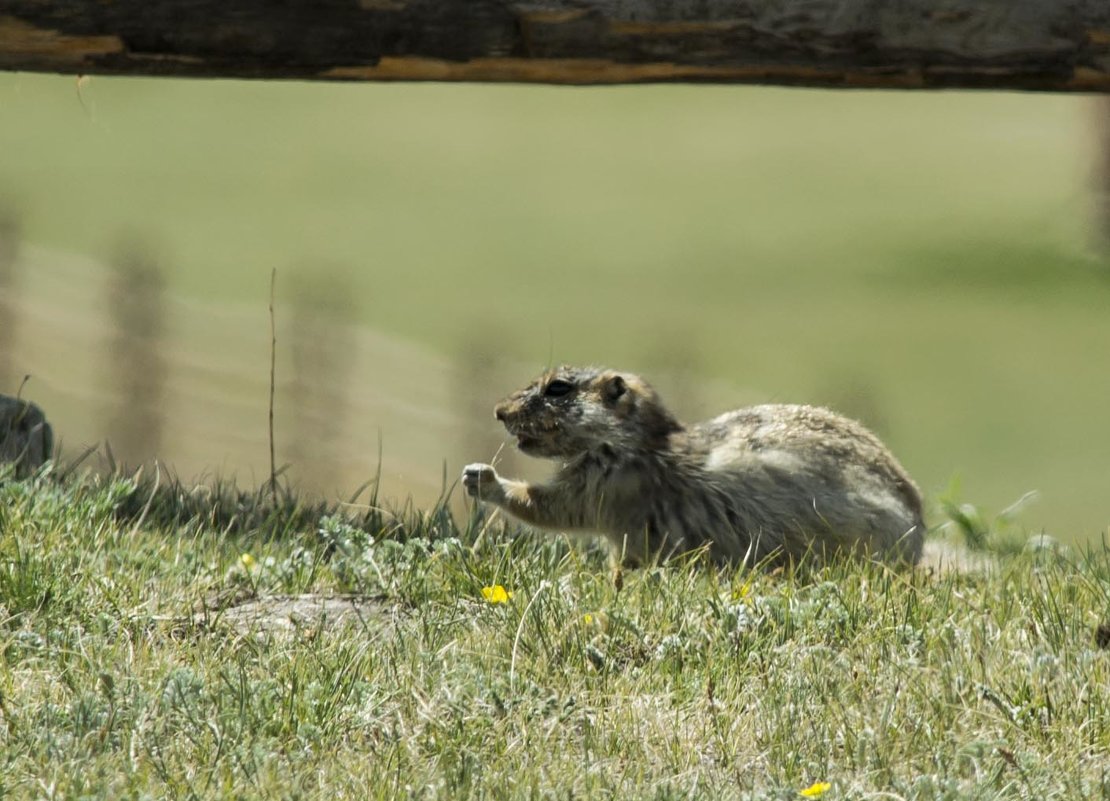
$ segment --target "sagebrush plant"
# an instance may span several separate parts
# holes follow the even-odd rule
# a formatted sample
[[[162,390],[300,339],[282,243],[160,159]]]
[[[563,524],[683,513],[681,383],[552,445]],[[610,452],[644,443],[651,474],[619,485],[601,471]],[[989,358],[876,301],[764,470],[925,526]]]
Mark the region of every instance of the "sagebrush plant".
[[[1020,524],[1020,513],[1038,499],[1038,492],[1029,491],[997,514],[991,515],[979,506],[962,500],[961,493],[961,483],[958,477],[952,479],[946,489],[937,497],[937,505],[947,520],[943,527],[952,529],[957,533],[962,544],[972,551],[1017,552],[1027,545],[1025,533]],[[1048,540],[1047,535],[1042,534],[1039,539]]]
[[[622,573],[617,582],[605,555],[594,547],[512,530],[477,513],[456,523],[443,504],[429,511],[299,504],[295,493],[243,493],[226,483],[201,492],[144,479],[45,474],[0,485],[0,796],[15,798],[678,798],[1110,798],[1110,653],[1096,647],[1091,632],[1110,610],[1110,553],[1104,545],[1089,550],[1000,556],[990,571],[927,576],[852,561],[776,574],[715,569],[696,558]],[[253,594],[358,593],[400,610],[389,626],[370,620],[320,631],[239,630],[199,621],[196,603],[230,589]]]

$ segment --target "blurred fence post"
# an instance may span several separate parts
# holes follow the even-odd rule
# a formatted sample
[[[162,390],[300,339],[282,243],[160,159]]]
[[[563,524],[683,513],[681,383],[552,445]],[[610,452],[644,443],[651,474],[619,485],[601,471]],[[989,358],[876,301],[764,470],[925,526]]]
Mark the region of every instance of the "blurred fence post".
[[[456,440],[455,464],[449,465],[454,473],[460,471],[464,465],[474,462],[495,462],[499,470],[512,474],[517,472],[515,448],[507,446],[506,435],[500,424],[493,419],[493,408],[502,397],[523,382],[525,376],[517,376],[515,381],[506,377],[501,343],[508,339],[489,327],[474,331],[469,331],[454,359],[452,388],[449,405],[458,409],[462,425],[460,435]]]
[[[1095,138],[1095,160],[1092,179],[1093,203],[1093,224],[1096,243],[1103,256],[1110,256],[1110,97],[1093,97]]]
[[[8,206],[0,205],[0,391],[16,391],[17,373],[14,367],[14,350],[18,328],[18,261],[22,232],[20,219],[16,212]]]
[[[848,417],[857,420],[883,438],[889,438],[893,431],[880,386],[874,377],[849,365],[845,365],[840,369],[830,370],[822,374],[822,380],[815,392],[817,401]]]
[[[111,366],[110,375],[117,399],[107,421],[108,442],[122,463],[136,465],[157,457],[160,451],[165,424],[164,396],[168,369],[162,349],[166,327],[165,278],[150,246],[128,238],[117,247],[108,289],[108,308],[113,328],[110,350]]]
[[[350,325],[353,314],[353,289],[346,271],[337,267],[311,267],[294,274],[290,342],[293,376],[288,385],[289,415],[292,419],[288,449],[289,459],[300,482],[312,489],[327,494],[337,492],[341,474],[339,456],[349,417],[348,388],[356,344]]]
[[[696,344],[696,337],[689,330],[679,331],[672,330],[664,333],[653,332],[642,339],[649,346],[642,356],[644,362],[654,366],[653,374],[659,377],[655,380],[666,389],[664,403],[682,419],[697,419],[706,413],[706,399],[704,389],[705,379],[700,349]]]

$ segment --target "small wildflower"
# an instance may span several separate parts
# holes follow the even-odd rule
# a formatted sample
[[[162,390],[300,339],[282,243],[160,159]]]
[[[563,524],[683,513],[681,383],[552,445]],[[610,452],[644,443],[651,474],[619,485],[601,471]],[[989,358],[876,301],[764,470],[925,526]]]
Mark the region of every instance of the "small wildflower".
[[[481,591],[483,598],[488,602],[492,604],[498,604],[505,603],[513,597],[513,592],[507,590],[500,584],[496,585],[483,587]]]
[[[580,619],[582,625],[586,628],[601,632],[607,631],[608,625],[608,615],[603,611],[595,611],[582,614]]]
[[[257,564],[254,558],[249,552],[241,553],[240,560],[241,564],[248,570],[254,568]]]
[[[799,794],[804,797],[811,798],[818,798],[831,789],[831,784],[828,782],[814,782],[811,786],[799,791]]]

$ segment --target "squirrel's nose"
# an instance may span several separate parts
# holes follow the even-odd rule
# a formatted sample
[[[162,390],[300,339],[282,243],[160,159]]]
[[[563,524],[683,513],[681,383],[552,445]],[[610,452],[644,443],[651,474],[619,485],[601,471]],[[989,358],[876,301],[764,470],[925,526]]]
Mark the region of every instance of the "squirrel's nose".
[[[502,404],[495,406],[494,415],[497,420],[504,423],[508,415],[507,408]]]

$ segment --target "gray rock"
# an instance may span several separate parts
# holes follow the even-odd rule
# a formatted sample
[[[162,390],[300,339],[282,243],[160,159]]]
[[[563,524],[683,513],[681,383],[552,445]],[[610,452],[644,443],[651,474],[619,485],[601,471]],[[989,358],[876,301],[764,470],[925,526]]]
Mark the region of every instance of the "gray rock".
[[[53,449],[53,431],[40,407],[33,403],[0,394],[0,464],[14,463],[16,477],[25,477],[40,467],[51,458]]]
[[[192,615],[192,623],[203,628],[217,629],[221,624],[241,633],[299,633],[315,637],[325,630],[336,630],[351,626],[362,629],[364,633],[384,635],[393,633],[408,616],[400,605],[378,596],[304,594],[300,595],[276,595],[251,598],[222,607],[219,599]]]

